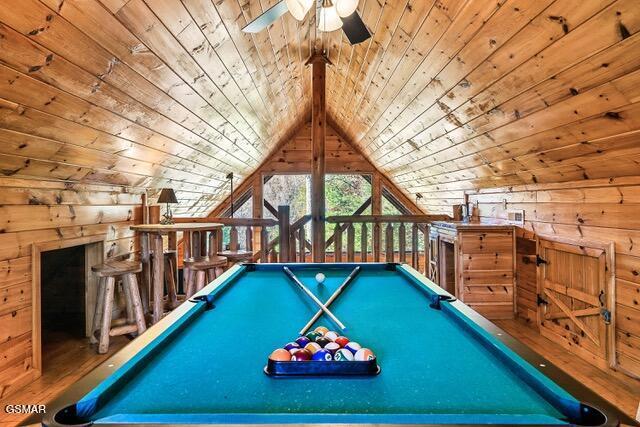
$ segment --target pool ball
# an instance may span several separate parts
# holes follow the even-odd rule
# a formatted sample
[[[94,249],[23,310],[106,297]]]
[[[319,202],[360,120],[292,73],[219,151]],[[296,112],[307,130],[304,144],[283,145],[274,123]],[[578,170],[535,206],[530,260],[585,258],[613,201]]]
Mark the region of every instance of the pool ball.
[[[270,354],[269,359],[276,361],[289,361],[291,358],[290,352],[282,348],[280,348],[275,350]]]
[[[333,342],[329,342],[329,343],[325,345],[324,349],[329,351],[333,353],[338,350],[340,349],[340,347],[337,343]]]
[[[346,344],[349,343],[349,339],[348,338],[343,336],[339,336],[333,341],[342,347],[345,347]]]
[[[355,355],[356,352],[361,349],[361,347],[359,343],[355,342],[350,342],[345,345],[345,348],[350,351]]]
[[[300,349],[293,354],[292,353],[291,360],[294,361],[306,361],[311,360],[312,356],[310,352],[304,349]]]
[[[285,350],[290,351],[293,349],[297,349],[301,347],[300,346],[298,343],[294,342],[288,342],[284,347]]]
[[[314,332],[316,332],[322,335],[323,335],[329,331],[327,327],[321,326],[319,326],[314,329]]]
[[[322,334],[320,334],[314,331],[312,331],[305,334],[305,337],[309,339],[312,343],[313,342]]]
[[[354,356],[349,350],[343,349],[338,349],[334,354],[334,360],[339,361],[352,361],[354,360]]]
[[[325,337],[318,337],[315,342],[319,344],[320,346],[324,348],[327,344],[332,342],[331,340]]]
[[[305,347],[310,341],[307,337],[303,336],[299,336],[295,341],[301,348]]]
[[[321,350],[321,346],[318,344],[314,342],[310,342],[303,348],[308,351],[313,355],[319,350]]]
[[[331,341],[335,341],[335,340],[338,336],[338,334],[334,331],[329,331],[324,334],[324,337],[330,339]]]
[[[324,274],[322,273],[317,273],[315,276],[317,283],[322,284],[325,280],[326,278]]]
[[[356,361],[367,361],[375,359],[375,356],[371,350],[367,348],[361,348],[356,352],[354,357]]]
[[[312,357],[312,360],[317,361],[329,361],[333,360],[333,356],[329,351],[322,349],[314,353]]]

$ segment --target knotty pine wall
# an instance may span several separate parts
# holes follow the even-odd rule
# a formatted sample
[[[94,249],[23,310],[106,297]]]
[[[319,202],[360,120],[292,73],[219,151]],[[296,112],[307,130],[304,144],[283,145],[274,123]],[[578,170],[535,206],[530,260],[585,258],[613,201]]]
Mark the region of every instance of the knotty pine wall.
[[[523,261],[523,256],[533,253],[530,240],[539,235],[562,236],[571,238],[615,243],[616,255],[615,273],[616,281],[616,346],[618,362],[621,368],[640,377],[640,177],[621,177],[614,178],[484,189],[469,195],[470,201],[477,202],[480,216],[484,218],[507,218],[507,209],[523,209],[525,213],[525,226],[518,231],[517,300],[518,316],[528,320],[535,328],[536,292],[535,263]],[[605,165],[615,171],[616,164],[611,163]]]
[[[0,398],[27,383],[33,378],[32,359],[32,244],[90,236],[103,236],[105,256],[126,252],[136,248],[136,239],[128,226],[140,220],[143,189],[104,185],[70,184],[65,182],[9,178],[0,178]]]

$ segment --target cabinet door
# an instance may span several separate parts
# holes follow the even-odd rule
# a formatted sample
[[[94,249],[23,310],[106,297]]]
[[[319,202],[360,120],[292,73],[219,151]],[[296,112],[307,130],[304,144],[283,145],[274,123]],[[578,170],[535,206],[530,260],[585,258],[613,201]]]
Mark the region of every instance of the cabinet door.
[[[615,353],[610,350],[613,330],[613,279],[609,277],[613,267],[610,256],[605,249],[596,245],[573,244],[540,238],[538,244],[539,265],[538,270],[538,320],[541,333],[597,366],[606,367]]]
[[[430,232],[429,235],[428,246],[427,250],[428,254],[427,259],[427,266],[426,266],[428,278],[434,283],[439,284],[439,269],[438,265],[439,253],[439,241],[437,233]]]

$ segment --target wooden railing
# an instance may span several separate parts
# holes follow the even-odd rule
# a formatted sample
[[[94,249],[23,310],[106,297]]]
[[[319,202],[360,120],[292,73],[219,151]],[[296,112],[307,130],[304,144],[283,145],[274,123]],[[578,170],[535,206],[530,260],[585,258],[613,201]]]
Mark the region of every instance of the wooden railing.
[[[420,263],[421,259],[427,259],[427,251],[429,244],[428,224],[433,221],[450,220],[450,216],[444,215],[355,215],[353,216],[333,216],[326,219],[328,223],[334,225],[334,233],[327,241],[327,246],[334,244],[333,256],[334,262],[354,262],[358,251],[360,261],[367,261],[380,262],[382,258],[382,231],[384,226],[384,262],[407,262],[407,254],[411,254],[410,265],[419,270],[425,270],[425,262]],[[355,233],[357,223],[360,228],[360,248],[355,247]],[[407,231],[410,226],[410,247],[407,247]],[[346,231],[346,250],[344,250],[343,235]],[[369,247],[369,231],[371,231],[371,247]],[[424,242],[421,249],[419,242],[420,238]],[[397,240],[397,251],[395,244]]]

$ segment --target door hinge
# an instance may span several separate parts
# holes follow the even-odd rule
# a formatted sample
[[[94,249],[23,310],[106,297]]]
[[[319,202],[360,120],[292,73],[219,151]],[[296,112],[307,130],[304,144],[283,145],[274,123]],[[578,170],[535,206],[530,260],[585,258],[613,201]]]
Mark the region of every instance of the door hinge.
[[[611,323],[611,312],[607,309],[605,308],[601,308],[600,313],[603,318],[606,325],[612,324]]]
[[[539,294],[537,294],[537,304],[538,306],[543,305],[547,305],[549,304],[547,300],[546,300]]]
[[[548,264],[548,262],[537,254],[536,257],[536,265],[539,266],[542,264]]]

